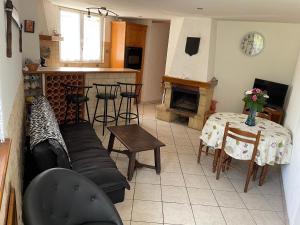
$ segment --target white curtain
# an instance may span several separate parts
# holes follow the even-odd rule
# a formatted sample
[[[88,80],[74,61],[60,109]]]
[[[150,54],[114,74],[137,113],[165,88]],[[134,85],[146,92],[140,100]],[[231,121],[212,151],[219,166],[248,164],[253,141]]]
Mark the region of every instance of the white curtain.
[[[2,110],[3,110],[2,107],[2,102],[0,97],[0,142],[4,142],[4,124]]]

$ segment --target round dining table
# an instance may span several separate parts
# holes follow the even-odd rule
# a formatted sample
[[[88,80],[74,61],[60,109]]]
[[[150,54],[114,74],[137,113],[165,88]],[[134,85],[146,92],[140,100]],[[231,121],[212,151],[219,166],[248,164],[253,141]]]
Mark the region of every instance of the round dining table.
[[[225,112],[219,112],[211,115],[204,125],[200,138],[206,145],[215,149],[220,149],[222,145],[224,131],[227,122],[229,122],[230,126],[236,128],[256,134],[259,131],[261,131],[261,135],[258,147],[258,152],[255,161],[259,166],[279,164],[288,164],[290,161],[292,149],[292,139],[291,132],[286,128],[281,125],[266,119],[257,117],[255,126],[249,126],[245,124],[248,115],[244,114]],[[234,140],[229,137],[226,141],[226,145],[225,150],[227,154],[236,159],[247,160],[252,157],[253,145],[244,143]]]

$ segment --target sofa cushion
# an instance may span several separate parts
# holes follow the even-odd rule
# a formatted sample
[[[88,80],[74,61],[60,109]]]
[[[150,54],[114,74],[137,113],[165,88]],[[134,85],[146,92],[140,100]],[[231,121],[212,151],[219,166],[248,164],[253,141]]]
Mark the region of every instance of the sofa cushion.
[[[89,123],[81,123],[79,124],[74,124],[62,125],[60,128],[64,139],[67,146],[72,164],[72,169],[77,172],[89,178],[106,192],[111,192],[125,187],[130,188],[126,179],[119,171],[114,161],[110,157],[107,150],[103,146],[92,127]]]
[[[102,150],[106,152],[106,150],[103,146],[102,143],[89,123],[85,122],[87,123],[71,124],[61,125],[60,128],[62,134],[65,142],[68,149],[69,154],[76,152],[84,152],[87,150],[93,149]]]

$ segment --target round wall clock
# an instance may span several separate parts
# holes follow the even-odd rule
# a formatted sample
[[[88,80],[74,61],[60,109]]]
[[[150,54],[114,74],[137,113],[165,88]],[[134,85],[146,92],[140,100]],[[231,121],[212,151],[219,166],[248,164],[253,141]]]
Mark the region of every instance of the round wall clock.
[[[255,56],[257,55],[263,50],[264,46],[264,39],[262,35],[260,33],[256,32],[248,32],[243,38],[241,42],[241,46],[240,47],[243,53],[248,56]]]

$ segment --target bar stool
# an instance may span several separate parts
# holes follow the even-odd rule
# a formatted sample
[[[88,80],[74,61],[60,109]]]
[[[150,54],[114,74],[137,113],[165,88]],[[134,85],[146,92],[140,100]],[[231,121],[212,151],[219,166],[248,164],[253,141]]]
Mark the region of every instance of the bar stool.
[[[87,101],[88,103],[89,99],[87,96],[90,88],[92,88],[92,86],[83,86],[67,84],[63,84],[65,91],[66,108],[64,122],[66,125],[67,121],[67,117],[70,104],[72,104],[76,105],[76,109],[75,122],[78,123],[81,121],[87,121],[82,118],[80,118],[80,106],[81,104],[85,104],[86,109],[88,118],[88,122],[90,122],[90,120],[88,106]]]
[[[103,123],[103,126],[102,135],[104,135],[104,130],[107,125],[107,123],[113,122],[115,121],[117,126],[117,114],[116,109],[115,100],[117,97],[117,93],[119,86],[118,84],[98,84],[94,83],[93,85],[96,87],[97,93],[96,95],[97,101],[93,119],[92,126],[93,126],[95,121]],[[113,101],[114,115],[108,115],[107,109],[108,107],[108,103],[109,99]],[[98,106],[100,100],[104,100],[103,114],[99,115],[96,115]],[[109,118],[110,120],[107,119]]]
[[[121,99],[118,111],[118,116],[117,121],[119,117],[123,119],[125,119],[125,125],[130,124],[130,121],[137,118],[138,122],[138,126],[139,124],[139,117],[138,102],[138,98],[140,94],[142,86],[142,84],[126,83],[118,82],[118,83],[120,86],[120,93]],[[126,111],[121,113],[120,112],[123,100],[123,98],[126,98],[127,102],[126,103]],[[137,113],[132,113],[131,110],[132,102],[132,100],[133,98],[136,104],[136,109]]]

